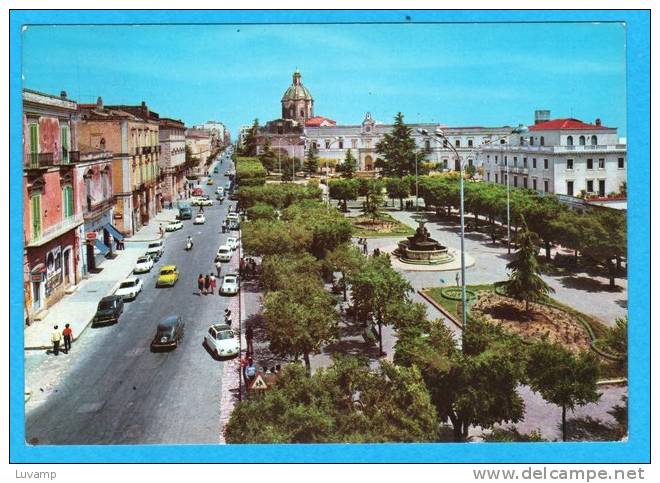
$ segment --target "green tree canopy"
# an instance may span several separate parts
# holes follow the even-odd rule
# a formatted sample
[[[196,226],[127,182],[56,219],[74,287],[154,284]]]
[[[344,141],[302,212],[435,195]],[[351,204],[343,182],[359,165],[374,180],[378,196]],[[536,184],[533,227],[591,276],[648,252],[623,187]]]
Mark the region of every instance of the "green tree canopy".
[[[382,139],[376,146],[377,153],[382,156],[383,160],[379,163],[385,176],[393,176],[401,178],[406,175],[415,173],[415,163],[424,161],[424,154],[418,150],[415,141],[412,136],[412,132],[411,128],[404,124],[404,116],[400,111],[395,117],[394,125],[391,132],[384,135]]]
[[[342,211],[347,212],[347,202],[351,200],[356,200],[358,196],[358,184],[357,180],[351,179],[346,179],[342,180],[329,180],[329,194],[332,199],[339,200],[342,202]]]
[[[311,377],[307,377],[303,368],[296,364],[288,365],[279,373],[276,386],[260,396],[237,404],[225,429],[225,436],[228,443],[342,443],[419,442],[435,441],[437,433],[437,420],[426,389],[418,371],[411,368],[398,368],[384,362],[378,370],[371,370],[365,362],[352,358],[338,359],[331,368],[316,371]]]
[[[567,409],[574,410],[575,406],[582,406],[586,404],[595,402],[601,397],[596,388],[600,372],[598,361],[591,352],[585,351],[576,355],[561,344],[544,341],[535,344],[529,349],[527,359],[526,372],[530,387],[535,391],[539,392],[545,400],[562,407],[562,440],[567,441],[566,414]]]
[[[313,144],[308,148],[304,164],[305,171],[310,175],[317,173],[319,166],[319,162],[318,153],[316,148],[314,144]]]
[[[353,178],[358,166],[357,167],[357,162],[351,151],[350,147],[346,153],[344,161],[336,166],[335,170],[341,174],[343,178],[349,179]]]
[[[278,217],[277,211],[270,205],[261,202],[257,202],[257,203],[247,209],[247,215],[249,220],[276,220]]]
[[[308,253],[293,253],[295,254],[277,255],[272,255],[264,258],[261,267],[260,281],[262,289],[267,292],[272,291],[284,290],[296,277],[301,276],[311,279],[318,279],[321,272],[321,266],[317,259]]]

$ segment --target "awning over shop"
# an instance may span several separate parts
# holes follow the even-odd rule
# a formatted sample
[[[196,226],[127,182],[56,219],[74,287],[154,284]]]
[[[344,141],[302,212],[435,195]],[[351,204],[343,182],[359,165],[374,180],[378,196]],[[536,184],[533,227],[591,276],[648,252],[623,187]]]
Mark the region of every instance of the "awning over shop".
[[[123,241],[124,240],[124,236],[111,224],[106,224],[105,227],[115,240]]]
[[[95,239],[95,244],[96,248],[104,255],[107,255],[110,251],[110,250],[99,238]]]

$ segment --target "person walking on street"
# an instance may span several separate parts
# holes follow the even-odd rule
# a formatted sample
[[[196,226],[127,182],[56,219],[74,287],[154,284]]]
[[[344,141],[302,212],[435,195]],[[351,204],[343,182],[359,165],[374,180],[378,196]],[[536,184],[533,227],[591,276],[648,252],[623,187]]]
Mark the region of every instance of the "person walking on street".
[[[251,324],[248,324],[246,328],[247,353],[249,357],[252,357],[253,353],[253,336],[254,338],[253,330]]]
[[[159,223],[159,228],[160,238],[163,238],[164,234],[164,231],[162,223],[160,225]]]
[[[53,344],[53,352],[55,356],[59,356],[59,349],[60,343],[62,336],[59,330],[57,325],[55,325],[51,334],[51,340]]]
[[[210,282],[211,294],[213,294],[215,293],[216,285],[216,279],[215,275],[211,273],[210,276]]]
[[[460,285],[460,277],[459,272],[456,272],[456,274],[455,278],[457,287],[461,286]]]
[[[215,262],[216,274],[216,275],[218,279],[221,277],[221,272],[222,264],[219,260]]]
[[[210,288],[210,278],[208,274],[207,274],[204,279],[204,294],[206,295],[208,292]]]
[[[63,332],[62,331],[64,342],[64,352],[68,354],[68,353],[71,349],[72,337],[72,330],[69,323],[66,323]]]
[[[198,287],[200,295],[201,295],[204,290],[205,280],[202,274],[199,274],[198,281]]]
[[[231,326],[231,310],[230,310],[227,308],[226,307],[224,311],[224,315],[225,323],[230,326]]]

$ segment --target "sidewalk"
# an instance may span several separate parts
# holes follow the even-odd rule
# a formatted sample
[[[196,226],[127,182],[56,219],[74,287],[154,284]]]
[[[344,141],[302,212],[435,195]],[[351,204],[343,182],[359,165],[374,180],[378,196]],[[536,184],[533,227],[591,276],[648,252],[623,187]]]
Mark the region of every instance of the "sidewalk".
[[[101,298],[114,292],[121,281],[131,273],[138,257],[143,255],[149,241],[160,239],[159,230],[160,222],[164,225],[176,217],[176,210],[163,209],[151,222],[136,233],[133,237],[125,239],[125,250],[115,251],[116,258],[103,261],[100,272],[89,276],[77,285],[75,292],[66,296],[49,308],[47,314],[43,319],[32,324],[24,329],[24,350],[42,350],[52,348],[50,337],[54,325],[58,325],[61,331],[65,323],[69,323],[73,331],[73,340],[77,340],[89,325]]]

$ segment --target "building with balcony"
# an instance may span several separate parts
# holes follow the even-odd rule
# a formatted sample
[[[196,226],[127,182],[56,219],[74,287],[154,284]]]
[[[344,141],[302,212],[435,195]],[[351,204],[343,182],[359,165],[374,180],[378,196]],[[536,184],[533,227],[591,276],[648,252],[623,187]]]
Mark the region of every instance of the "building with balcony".
[[[75,159],[77,143],[76,128],[77,103],[68,99],[65,92],[56,96],[25,89],[23,93],[23,148],[24,252],[24,292],[25,316],[28,321],[61,298],[69,287],[76,284],[80,277],[78,258],[81,243],[78,227],[83,224],[83,215],[77,207],[75,184]]]
[[[206,171],[206,166],[211,155],[211,133],[204,129],[198,129],[192,128],[185,131],[185,138],[186,146],[190,149],[192,157],[197,160],[196,165],[192,168],[192,173],[198,175],[204,174]]]
[[[483,179],[487,181],[561,195],[604,198],[618,193],[626,182],[627,146],[619,142],[617,129],[603,126],[599,118],[592,124],[569,118],[549,120],[549,111],[537,111],[534,125],[529,126],[527,136],[512,136],[503,143],[490,146],[482,146],[479,152],[478,164],[483,166]]]
[[[164,202],[172,202],[177,200],[182,194],[185,189],[186,180],[185,179],[188,169],[185,163],[186,159],[186,138],[185,134],[186,130],[184,123],[179,120],[164,118],[160,118],[159,123],[159,141],[161,150],[160,157],[160,163],[163,180],[161,187]]]
[[[161,176],[159,162],[160,149],[159,142],[159,122],[152,118],[145,103],[140,106],[104,106],[100,96],[95,104],[80,105],[80,117],[79,136],[80,142],[91,150],[110,151],[114,154],[112,169],[112,186],[115,203],[113,216],[115,225],[123,236],[131,236],[144,225],[149,223],[162,208],[160,185]]]

